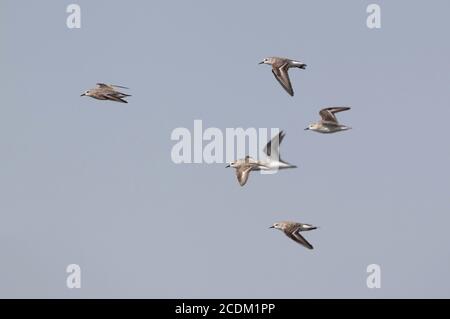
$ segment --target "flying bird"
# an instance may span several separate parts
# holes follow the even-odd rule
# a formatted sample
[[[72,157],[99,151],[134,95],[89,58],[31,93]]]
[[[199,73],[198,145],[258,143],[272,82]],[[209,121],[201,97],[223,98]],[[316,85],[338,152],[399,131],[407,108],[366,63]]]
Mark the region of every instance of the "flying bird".
[[[331,107],[322,109],[319,113],[322,119],[318,122],[310,124],[305,130],[310,130],[315,131],[321,133],[333,133],[348,130],[352,128],[345,125],[341,125],[338,121],[335,114],[339,112],[346,111],[352,109],[349,107]]]
[[[80,95],[83,96],[88,96],[100,100],[109,100],[118,102],[123,103],[128,103],[124,98],[132,96],[121,92],[117,90],[117,88],[128,89],[128,88],[123,86],[113,85],[101,83],[97,83],[96,87],[87,91]]]
[[[296,166],[283,161],[280,157],[279,147],[285,135],[284,131],[280,131],[279,134],[272,138],[272,140],[268,142],[264,149],[264,153],[267,155],[267,159],[263,160],[256,160],[247,155],[244,159],[236,160],[225,167],[232,167],[236,169],[236,174],[238,181],[241,186],[245,185],[249,177],[250,171],[259,171],[263,170],[268,171],[276,171],[280,169],[296,168]]]
[[[291,83],[288,72],[289,69],[295,67],[302,69],[305,69],[307,65],[298,61],[292,60],[287,58],[277,57],[268,57],[263,60],[258,64],[268,64],[272,66],[272,72],[277,80],[286,91],[289,95],[294,96],[294,92]]]
[[[313,225],[287,221],[282,222],[278,222],[273,224],[270,228],[278,229],[284,232],[286,236],[298,243],[309,249],[313,249],[313,246],[299,233],[303,231],[308,231],[313,230],[318,228]]]

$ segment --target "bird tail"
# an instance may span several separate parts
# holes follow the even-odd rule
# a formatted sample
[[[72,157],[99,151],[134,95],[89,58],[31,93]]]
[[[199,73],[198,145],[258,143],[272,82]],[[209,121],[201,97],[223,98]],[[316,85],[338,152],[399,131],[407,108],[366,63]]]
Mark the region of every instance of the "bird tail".
[[[308,227],[304,227],[300,230],[303,231],[309,231],[314,230],[320,227],[316,226],[308,225]]]
[[[283,170],[281,169],[286,169],[297,168],[297,166],[295,165],[288,164],[288,166],[282,166],[277,169]]]
[[[292,61],[291,66],[292,66],[302,69],[306,69],[307,65],[298,61]]]
[[[280,158],[279,161],[284,164],[288,166],[281,166],[280,169],[295,168],[297,168],[297,166],[289,163],[285,161]]]

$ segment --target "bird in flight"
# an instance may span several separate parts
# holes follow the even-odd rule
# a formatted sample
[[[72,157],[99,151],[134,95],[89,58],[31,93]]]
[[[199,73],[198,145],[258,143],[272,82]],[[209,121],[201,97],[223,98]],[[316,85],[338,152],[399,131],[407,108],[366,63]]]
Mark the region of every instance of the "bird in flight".
[[[277,80],[286,91],[289,95],[294,96],[294,92],[291,83],[288,72],[289,69],[295,67],[302,69],[306,69],[307,65],[298,61],[292,60],[287,58],[279,57],[268,57],[263,60],[258,64],[268,64],[272,66],[272,72]]]
[[[101,83],[97,83],[96,87],[86,91],[80,96],[88,96],[100,100],[107,100],[114,101],[122,103],[128,103],[124,98],[131,96],[131,95],[123,93],[117,90],[117,88],[128,89],[128,88],[123,86],[113,85]]]
[[[241,186],[245,185],[248,179],[249,175],[251,171],[276,171],[280,169],[296,168],[296,166],[283,161],[280,157],[279,147],[285,135],[284,131],[280,131],[279,134],[272,138],[272,140],[268,142],[264,149],[265,156],[266,154],[268,159],[262,160],[257,160],[247,156],[243,159],[237,160],[228,164],[226,167],[232,167],[236,169],[236,174],[238,181]]]
[[[321,133],[333,133],[348,130],[352,128],[339,123],[335,114],[339,112],[346,111],[352,109],[349,107],[330,107],[322,109],[319,113],[322,119],[318,122],[310,124],[305,130],[310,130],[315,131]]]
[[[287,221],[283,221],[281,222],[277,222],[273,224],[270,228],[278,229],[284,232],[286,236],[298,243],[309,249],[313,249],[313,246],[299,233],[303,231],[308,231],[313,230],[318,228],[313,225]]]

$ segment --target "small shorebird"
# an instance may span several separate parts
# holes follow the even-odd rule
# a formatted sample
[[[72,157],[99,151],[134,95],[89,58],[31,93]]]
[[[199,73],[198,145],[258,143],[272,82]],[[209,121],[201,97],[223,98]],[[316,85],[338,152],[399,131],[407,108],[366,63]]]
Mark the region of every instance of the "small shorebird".
[[[264,153],[269,157],[265,160],[256,160],[250,157],[251,156],[246,156],[245,159],[236,160],[225,167],[232,167],[236,169],[236,174],[238,181],[241,186],[244,186],[248,179],[250,171],[259,171],[263,170],[268,171],[275,171],[279,169],[296,168],[296,166],[288,163],[284,161],[280,158],[279,147],[285,135],[284,131],[280,131],[278,135],[272,138],[272,140],[268,142],[264,149]]]
[[[278,229],[284,232],[289,238],[309,249],[313,249],[313,247],[304,237],[299,234],[303,231],[308,231],[313,230],[318,228],[312,225],[294,222],[286,221],[282,222],[278,222],[273,224],[270,228]]]
[[[272,72],[277,80],[281,85],[285,89],[289,95],[294,96],[294,93],[289,76],[288,71],[290,68],[295,67],[302,69],[305,69],[307,65],[298,61],[292,60],[287,58],[279,57],[268,57],[263,60],[258,64],[267,64],[272,65]]]
[[[331,107],[322,109],[319,113],[321,117],[320,121],[309,125],[305,130],[310,130],[315,131],[321,133],[333,133],[348,130],[352,128],[338,123],[335,113],[350,110],[350,107]]]
[[[86,91],[80,96],[88,96],[100,100],[109,100],[124,103],[129,103],[123,99],[132,95],[125,94],[115,89],[118,88],[129,89],[126,87],[116,85],[112,85],[101,83],[97,83],[97,86],[94,88]]]

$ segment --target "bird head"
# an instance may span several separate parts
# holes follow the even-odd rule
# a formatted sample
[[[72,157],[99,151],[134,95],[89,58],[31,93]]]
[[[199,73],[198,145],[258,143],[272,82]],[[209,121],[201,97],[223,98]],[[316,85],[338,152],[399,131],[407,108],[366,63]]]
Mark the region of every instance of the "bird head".
[[[285,224],[281,222],[277,222],[275,223],[270,227],[268,228],[272,229],[272,228],[276,229],[283,230],[285,225],[283,225]]]
[[[236,167],[236,161],[232,161],[234,162],[230,162],[226,167],[226,168],[233,167],[233,168]]]
[[[318,130],[319,126],[319,124],[317,123],[313,123],[311,124],[306,128],[304,129],[307,130],[311,130],[313,131]]]
[[[273,58],[269,57],[267,58],[266,58],[259,63],[260,64],[269,64],[269,65],[273,64],[274,60],[273,62]]]

